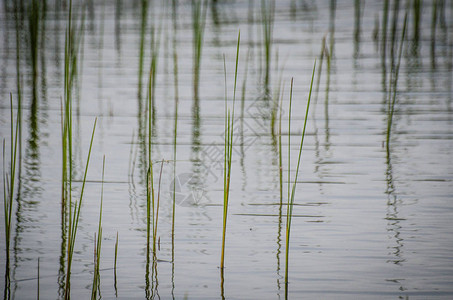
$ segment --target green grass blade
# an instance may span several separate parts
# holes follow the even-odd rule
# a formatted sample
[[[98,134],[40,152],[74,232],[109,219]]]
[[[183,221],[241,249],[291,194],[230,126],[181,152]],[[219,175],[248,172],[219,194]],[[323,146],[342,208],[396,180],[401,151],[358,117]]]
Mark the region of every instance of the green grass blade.
[[[299,151],[298,159],[295,177],[292,188],[290,197],[288,200],[287,215],[286,238],[286,260],[285,277],[285,281],[286,287],[288,282],[289,260],[289,247],[291,227],[292,215],[296,189],[297,182],[299,171],[304,140],[306,129],[310,104],[312,92],[314,77],[316,66],[316,61],[315,59],[312,75],[306,110],[304,123],[301,140]]]

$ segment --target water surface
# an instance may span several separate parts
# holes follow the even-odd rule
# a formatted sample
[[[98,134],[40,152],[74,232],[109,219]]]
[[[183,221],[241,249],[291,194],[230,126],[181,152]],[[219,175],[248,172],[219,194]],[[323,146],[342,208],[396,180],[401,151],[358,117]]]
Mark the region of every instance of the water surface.
[[[406,3],[389,1],[387,33],[384,46],[384,2],[356,1],[276,1],[268,82],[266,82],[261,4],[255,1],[211,1],[207,10],[198,95],[194,95],[191,2],[179,1],[175,11],[169,2],[150,2],[144,39],[143,75],[138,74],[141,36],[140,1],[88,1],[81,57],[81,67],[74,108],[74,195],[80,188],[94,118],[98,119],[75,250],[71,283],[72,297],[85,299],[91,294],[94,236],[97,231],[101,190],[102,158],[106,157],[101,265],[101,294],[103,298],[274,299],[285,298],[285,237],[288,172],[288,136],[290,132],[291,181],[294,177],[312,70],[316,58],[317,68],[292,221],[288,298],[398,299],[449,298],[453,296],[452,218],[453,208],[452,12],[450,1],[439,1],[433,23],[433,3],[422,2],[420,24],[416,27],[414,1],[409,1],[406,37],[403,43],[389,146],[387,140],[389,105],[393,96],[390,80],[398,60]],[[37,265],[40,258],[40,297],[47,299],[62,298],[64,285],[62,278],[61,175],[61,105],[67,6],[51,3],[42,21],[39,37],[37,77],[34,81],[27,14],[15,16],[14,3],[4,0],[1,12],[0,134],[8,146],[10,135],[9,94],[17,99],[17,73],[22,83],[23,105],[22,161],[13,213],[11,252],[11,283],[9,288],[1,275],[1,287],[10,291],[10,299],[35,299],[37,294]],[[146,266],[146,114],[147,79],[153,52],[157,55],[152,159],[156,184],[163,159],[158,234],[160,242],[155,269]],[[224,123],[224,57],[226,66],[228,99],[232,99],[237,36],[241,32],[238,84],[235,106],[234,146],[223,287],[219,268],[222,231]],[[277,136],[271,133],[271,115],[280,90],[283,94],[282,142],[284,169],[284,200],[280,202]],[[173,166],[178,183],[173,264],[171,239]],[[176,90],[179,102],[176,163],[173,152]],[[0,269],[5,270],[5,224],[1,222]],[[113,277],[114,246],[117,232],[119,239],[116,291]],[[292,126],[288,128],[290,78],[294,78]],[[174,81],[174,51],[177,55],[178,85]],[[324,37],[326,47],[324,58],[320,57]],[[80,11],[80,3],[74,3],[74,11]],[[152,50],[151,39],[160,42]]]

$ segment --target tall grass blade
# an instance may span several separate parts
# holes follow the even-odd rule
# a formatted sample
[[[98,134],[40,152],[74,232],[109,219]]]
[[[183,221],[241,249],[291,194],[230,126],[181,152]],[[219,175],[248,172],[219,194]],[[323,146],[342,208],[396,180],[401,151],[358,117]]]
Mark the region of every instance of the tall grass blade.
[[[393,117],[395,108],[397,88],[399,73],[400,66],[403,46],[406,30],[407,24],[407,11],[404,18],[402,34],[398,52],[398,59],[397,64],[395,68],[391,90],[392,91],[391,96],[392,97],[391,102],[389,100],[388,114],[388,118],[386,138],[386,145],[387,155],[389,158],[390,150],[390,142],[391,130],[393,121]]]
[[[162,159],[160,171],[159,176],[158,186],[157,199],[156,207],[155,224],[153,228],[153,250],[154,256],[156,253],[156,247],[157,237],[158,219],[159,215],[160,199],[160,191],[162,175],[164,160]],[[153,209],[154,211],[154,206]]]
[[[147,182],[147,186],[146,190],[147,194],[147,252],[149,255],[150,248],[151,234],[153,234],[153,253],[157,252],[156,251],[156,241],[154,236],[155,228],[155,202],[153,169],[152,152],[152,143],[153,121],[152,100],[154,91],[152,87],[152,79],[153,73],[151,69],[149,74],[148,89],[148,152],[148,161]]]
[[[94,269],[93,274],[92,291],[91,300],[97,300],[97,293],[100,288],[100,258],[101,254],[102,232],[102,225],[101,227],[102,221],[103,199],[104,184],[105,164],[105,155],[103,158],[102,174],[101,189],[101,194],[100,209],[99,216],[98,231],[97,238],[95,246]],[[95,236],[96,238],[96,233]]]
[[[79,220],[82,203],[86,181],[91,154],[95,131],[97,122],[97,117],[94,122],[88,154],[84,173],[80,195],[78,201],[74,204],[74,208],[72,211],[72,205],[69,200],[69,224],[68,228],[67,249],[67,265],[66,274],[65,295],[65,299],[68,300],[70,299],[70,287],[71,271],[74,249],[78,227]]]
[[[150,0],[141,0],[141,25],[140,34],[139,55],[139,71],[138,78],[139,76],[138,89],[138,93],[139,99],[141,99],[142,91],[142,83],[143,71],[144,57],[145,51],[146,31],[147,27],[148,5],[148,1]],[[140,105],[141,101],[139,101]]]
[[[290,198],[288,198],[287,211],[286,237],[286,249],[285,272],[285,292],[287,296],[288,290],[288,284],[289,262],[289,249],[290,243],[291,223],[292,219],[293,207],[294,202],[299,171],[304,140],[306,129],[311,98],[312,93],[313,83],[316,66],[316,61],[315,61],[313,69],[308,98],[303,129],[301,139],[299,150],[298,159],[295,177],[292,186]]]
[[[176,196],[176,174],[177,152],[177,144],[178,122],[179,95],[178,78],[178,66],[177,43],[177,32],[178,28],[177,15],[177,5],[176,0],[172,0],[172,8],[173,34],[173,58],[174,92],[175,101],[174,104],[174,129],[173,152],[173,159],[174,163],[173,168],[173,188],[172,211],[172,227],[171,231],[172,241],[172,293],[174,290],[174,250],[175,244],[174,242],[175,238]]]

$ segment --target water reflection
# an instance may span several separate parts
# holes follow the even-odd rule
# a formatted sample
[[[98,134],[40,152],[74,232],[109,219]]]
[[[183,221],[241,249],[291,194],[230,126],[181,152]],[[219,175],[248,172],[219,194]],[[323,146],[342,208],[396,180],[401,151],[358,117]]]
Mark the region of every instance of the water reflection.
[[[119,59],[121,56],[121,30],[122,24],[121,26],[122,12],[123,9],[122,4],[122,0],[116,0],[115,4],[115,46]]]
[[[158,260],[155,253],[151,253],[152,257],[151,259],[150,257],[150,253],[151,252],[147,251],[146,257],[146,261],[145,284],[145,299],[149,300],[152,299],[160,299],[159,291],[158,289],[159,285],[158,276],[158,270],[157,266],[158,264]],[[151,273],[150,271],[151,268]]]
[[[141,0],[140,13],[141,17],[140,28],[140,32],[139,55],[138,78],[138,109],[140,114],[143,110],[142,103],[142,89],[144,65],[145,47],[146,38],[147,32],[148,6],[148,0]]]
[[[355,0],[354,3],[354,52],[353,57],[356,58],[359,56],[360,50],[361,30],[362,17],[363,13],[363,9],[364,3],[362,6],[362,0]]]
[[[190,179],[187,183],[191,191],[205,191],[205,179],[208,174],[212,172],[211,167],[204,164],[205,160],[201,159],[201,151],[202,147],[201,136],[201,128],[200,105],[200,101],[196,96],[192,103],[192,111],[191,152],[190,160],[192,164],[192,175]],[[198,199],[192,199],[195,200],[200,200]]]
[[[388,255],[392,257],[386,261],[399,266],[405,261],[402,249],[404,245],[404,240],[401,234],[404,219],[399,216],[401,202],[398,198],[394,182],[392,158],[392,148],[397,146],[396,141],[396,136],[391,139],[391,134],[397,124],[397,119],[394,118],[395,106],[397,99],[399,73],[407,23],[407,13],[405,14],[401,37],[398,42],[396,37],[398,20],[398,4],[396,0],[394,8],[392,27],[391,54],[391,69],[388,86],[383,92],[385,98],[387,117],[386,150],[386,178],[387,210],[385,219],[387,220],[387,231],[394,244],[388,247],[389,251]],[[398,280],[397,282],[400,286],[401,291],[405,290],[404,286]],[[398,48],[398,55],[396,52]]]
[[[225,296],[224,279],[224,268],[220,268],[220,298],[223,300],[225,300]]]

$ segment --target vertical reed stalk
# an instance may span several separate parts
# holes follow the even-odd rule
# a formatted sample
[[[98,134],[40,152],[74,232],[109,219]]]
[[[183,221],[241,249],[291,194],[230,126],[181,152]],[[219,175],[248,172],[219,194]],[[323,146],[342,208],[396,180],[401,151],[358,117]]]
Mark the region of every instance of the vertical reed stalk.
[[[38,256],[38,262],[37,279],[37,300],[41,299],[40,298],[40,259]]]
[[[174,106],[174,129],[173,152],[173,159],[174,163],[173,168],[173,192],[172,215],[172,262],[174,263],[174,248],[175,226],[176,199],[176,174],[177,152],[177,142],[178,120],[179,95],[178,78],[178,67],[177,44],[177,33],[178,29],[177,14],[177,5],[176,0],[172,0],[172,10],[173,32],[173,58],[174,92],[175,101]],[[174,264],[173,264],[172,268],[174,268]],[[173,287],[174,289],[174,282]]]
[[[228,211],[229,193],[231,174],[232,155],[233,149],[234,116],[234,109],[236,90],[237,81],[238,63],[239,57],[240,35],[239,31],[238,37],[236,57],[235,74],[234,84],[233,99],[233,106],[231,114],[229,108],[227,111],[227,98],[225,93],[225,141],[224,164],[224,192],[223,215],[223,232],[222,237],[221,260],[220,267],[223,272],[224,266],[225,243],[226,237],[227,215]],[[226,80],[226,67],[225,69],[225,82]]]
[[[171,295],[174,300],[175,280],[175,231],[176,209],[176,175],[177,153],[177,142],[178,120],[179,95],[178,80],[178,67],[177,44],[177,33],[178,29],[177,14],[177,5],[176,0],[172,0],[172,10],[173,32],[173,62],[174,84],[174,95],[175,99],[174,108],[174,130],[173,153],[173,188],[172,211],[172,220],[171,235],[172,259],[171,257],[172,265],[172,273],[171,280],[172,284]]]
[[[150,76],[150,80],[151,90],[154,91],[156,86],[157,74],[158,61],[159,55],[159,51],[161,32],[161,23],[156,31],[155,24],[152,24],[151,29],[151,57],[150,72],[152,72],[152,76]],[[155,105],[155,95],[153,91],[150,97],[151,103],[150,110],[152,106],[152,120],[154,123],[155,119],[156,108]],[[162,22],[162,19],[159,21]]]
[[[156,240],[154,236],[155,228],[155,202],[153,169],[152,154],[152,149],[153,115],[153,111],[152,100],[154,91],[152,87],[152,79],[153,73],[151,69],[149,74],[148,89],[148,152],[148,162],[147,185],[147,245],[147,252],[149,256],[151,234],[153,234],[153,253],[157,252],[156,251]],[[150,228],[152,223],[152,229]]]
[[[119,235],[117,230],[115,245],[114,260],[114,281],[115,297],[118,297],[117,286],[117,263],[118,249]]]
[[[287,296],[288,290],[288,282],[289,260],[289,255],[290,237],[293,208],[299,171],[302,151],[305,134],[308,117],[310,103],[311,99],[313,83],[316,65],[316,61],[315,61],[313,69],[308,98],[303,129],[300,143],[298,159],[295,177],[293,182],[291,191],[290,198],[288,198],[287,208],[286,237],[286,249],[285,272],[285,292]],[[290,102],[292,97],[292,80],[291,85]],[[290,178],[288,178],[288,182],[290,182]]]
[[[103,198],[104,183],[105,165],[105,155],[103,158],[102,176],[101,189],[101,197],[100,208],[98,228],[97,241],[95,233],[95,240],[96,241],[94,251],[95,254],[94,259],[94,267],[93,276],[92,289],[91,300],[97,300],[97,292],[100,288],[100,258],[101,254],[102,232],[102,220]]]
[[[177,73],[178,75],[177,55],[175,49],[174,56],[174,69],[175,91],[174,126],[173,154],[173,159],[174,163],[173,168],[173,190],[172,213],[172,230],[171,228],[172,236],[172,262],[174,262],[174,247],[175,225],[176,199],[176,174],[177,152],[177,142],[178,120],[178,108],[179,104],[178,85],[178,80]]]
[[[394,109],[395,109],[396,97],[398,79],[402,53],[403,45],[406,31],[407,23],[407,14],[406,12],[404,19],[402,34],[398,52],[398,59],[397,64],[395,69],[395,73],[391,88],[392,88],[392,92],[391,96],[392,98],[391,103],[389,100],[388,115],[388,120],[386,138],[386,143],[387,157],[390,153],[390,141],[391,129],[393,121]]]
[[[140,35],[139,56],[139,71],[138,78],[139,76],[138,89],[139,87],[138,93],[139,99],[141,99],[142,91],[142,85],[143,69],[144,59],[146,35],[147,20],[148,12],[148,0],[141,0],[141,28]]]
[[[158,218],[159,214],[160,198],[160,190],[162,174],[164,160],[162,158],[161,165],[159,176],[158,187],[157,196],[156,211],[155,220],[155,224],[153,227],[153,248],[154,256],[156,253],[156,244],[157,238]],[[153,210],[154,212],[154,208],[153,206]]]
[[[85,171],[79,200],[73,204],[72,199],[73,147],[72,118],[72,100],[74,83],[78,73],[78,56],[79,48],[83,34],[84,14],[82,13],[81,28],[73,27],[72,22],[72,0],[69,3],[67,25],[65,36],[64,76],[64,100],[62,104],[62,158],[63,162],[62,167],[62,221],[63,239],[67,242],[66,251],[66,271],[64,289],[64,299],[70,299],[70,284],[72,260],[80,213],[86,179],[97,119],[97,117],[94,123]],[[69,216],[68,225],[66,228],[66,216]]]

